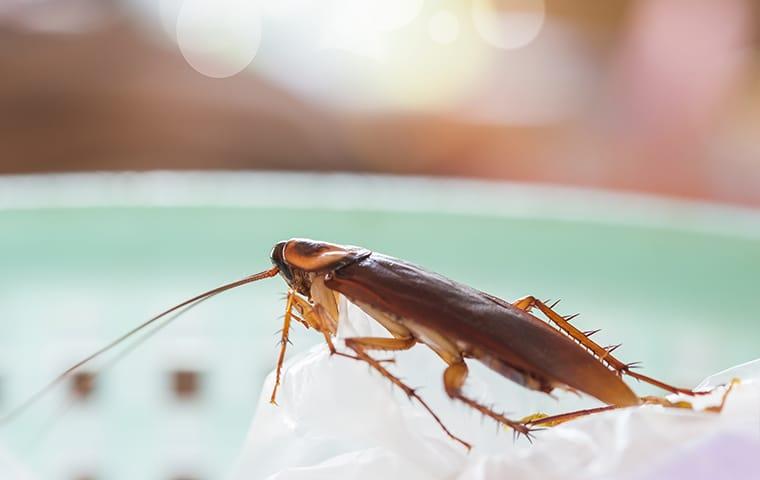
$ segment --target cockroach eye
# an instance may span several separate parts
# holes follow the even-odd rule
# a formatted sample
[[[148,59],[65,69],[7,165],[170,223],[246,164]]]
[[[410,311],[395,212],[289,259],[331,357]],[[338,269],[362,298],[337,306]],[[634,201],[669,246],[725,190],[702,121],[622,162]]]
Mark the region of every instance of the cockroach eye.
[[[284,249],[287,243],[286,241],[281,241],[276,244],[273,248],[270,255],[271,260],[273,265],[279,268],[280,272],[285,278],[289,284],[292,280],[292,273],[290,267],[286,262],[284,258]]]

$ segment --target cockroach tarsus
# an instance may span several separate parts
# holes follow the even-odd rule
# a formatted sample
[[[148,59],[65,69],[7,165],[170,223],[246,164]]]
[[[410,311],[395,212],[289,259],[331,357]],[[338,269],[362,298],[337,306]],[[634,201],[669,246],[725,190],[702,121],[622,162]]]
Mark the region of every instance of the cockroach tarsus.
[[[82,366],[162,318],[225,291],[279,274],[289,286],[270,403],[275,404],[291,328],[294,321],[321,333],[331,354],[366,363],[426,409],[447,435],[469,449],[470,445],[452,433],[423,398],[382,364],[389,360],[380,360],[369,354],[373,351],[399,352],[424,343],[444,361],[443,382],[446,394],[530,440],[533,432],[543,426],[551,426],[583,416],[619,408],[655,403],[670,408],[693,408],[690,402],[673,402],[663,397],[638,397],[621,378],[628,376],[672,393],[694,396],[709,393],[677,387],[634,371],[639,362],[624,363],[612,355],[619,345],[603,347],[589,338],[599,330],[581,331],[570,322],[578,315],[562,316],[554,310],[557,304],[527,296],[511,303],[405,261],[360,248],[304,239],[292,239],[276,243],[271,253],[272,268],[195,296],[153,317],[69,368],[1,420],[0,424],[10,421]],[[603,402],[606,406],[549,416],[537,413],[516,421],[467,396],[462,390],[469,373],[466,359],[476,360],[505,377],[527,388],[549,394],[556,389],[585,393]],[[332,339],[336,335],[339,321],[338,302],[341,294],[389,331],[390,337],[354,337],[342,339],[348,352],[338,351]],[[735,381],[727,387],[719,405],[704,410],[719,413]],[[534,310],[542,313],[548,322],[534,315]]]

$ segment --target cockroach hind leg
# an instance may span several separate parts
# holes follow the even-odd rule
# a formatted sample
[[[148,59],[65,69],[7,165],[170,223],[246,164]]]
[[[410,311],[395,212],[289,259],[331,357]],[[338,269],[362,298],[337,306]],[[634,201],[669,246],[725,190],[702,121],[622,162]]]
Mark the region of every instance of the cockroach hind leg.
[[[720,413],[723,409],[730,394],[735,386],[741,383],[739,379],[734,378],[727,384],[717,386],[709,390],[696,392],[692,392],[692,394],[704,394],[711,393],[717,388],[725,388],[725,390],[721,396],[720,402],[716,405],[706,407],[701,411],[712,413]],[[669,408],[674,408],[695,410],[692,402],[682,400],[672,401],[664,397],[650,396],[642,397],[642,402],[646,404],[653,404],[663,406]]]
[[[582,417],[626,407],[620,407],[613,405],[605,406],[569,412],[548,416],[537,414],[521,419],[528,425],[540,425],[551,427]],[[663,397],[651,396],[641,398],[643,404],[658,405],[668,408],[687,409],[693,409],[693,403],[685,401],[671,401]],[[720,413],[724,407],[727,399],[733,388],[741,382],[737,379],[733,379],[726,387],[726,391],[722,395],[721,401],[718,405],[707,407],[702,411],[714,413]]]
[[[527,417],[522,420],[525,424],[530,426],[539,425],[549,427],[553,427],[561,424],[581,417],[621,408],[624,408],[613,405],[580,410],[563,413],[554,415],[536,414]]]
[[[556,312],[553,308],[556,304],[548,305],[549,302],[544,302],[532,296],[527,296],[513,303],[514,306],[528,312],[535,308],[539,309],[547,318],[563,332],[585,348],[598,359],[605,362],[614,370],[619,371],[625,368],[625,364],[611,355],[611,351],[607,350],[589,338],[589,337],[598,331],[589,331],[588,333],[580,330],[570,323],[578,314],[567,317],[563,316]]]
[[[483,415],[487,416],[496,421],[497,423],[513,429],[513,433],[517,439],[522,433],[528,440],[532,442],[532,437],[531,433],[536,430],[521,422],[508,419],[502,414],[495,411],[491,408],[476,401],[466,396],[462,391],[463,386],[468,374],[468,368],[464,361],[461,360],[455,363],[451,363],[444,372],[444,387],[448,396],[453,399],[459,400]]]
[[[657,405],[669,408],[674,408],[694,410],[693,405],[691,402],[681,400],[677,401],[672,401],[668,399],[663,397],[653,396],[645,396],[641,398],[642,403],[646,405]]]
[[[674,386],[631,370],[638,366],[636,362],[626,365],[611,354],[621,345],[613,345],[606,347],[601,346],[589,338],[594,332],[584,332],[571,325],[567,319],[556,312],[550,306],[534,297],[526,297],[514,304],[527,311],[536,306],[550,321],[556,325],[565,333],[578,342],[600,361],[615,371],[620,375],[624,374],[641,381],[673,393],[679,393],[689,395],[702,395],[710,392],[698,392]]]
[[[512,305],[517,308],[525,311],[529,313],[535,303],[536,299],[532,296],[527,296],[519,299],[513,302]]]
[[[720,413],[723,409],[730,393],[731,393],[735,386],[739,385],[742,381],[738,378],[733,378],[727,386],[725,391],[722,396],[721,401],[718,405],[713,406],[705,408],[705,411],[713,413]]]
[[[654,386],[674,394],[682,394],[692,396],[697,396],[710,394],[713,389],[702,391],[697,391],[690,389],[678,387],[669,384],[654,378],[631,370],[631,368],[635,368],[635,366],[631,367],[624,365],[624,368],[620,370],[625,374],[637,380]]]

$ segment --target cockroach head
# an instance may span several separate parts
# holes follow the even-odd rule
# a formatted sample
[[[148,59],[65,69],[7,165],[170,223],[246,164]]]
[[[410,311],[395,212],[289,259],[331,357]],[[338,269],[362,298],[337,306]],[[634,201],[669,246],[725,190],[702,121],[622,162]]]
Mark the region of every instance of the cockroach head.
[[[271,261],[274,266],[278,267],[279,272],[289,285],[291,285],[293,278],[293,274],[289,264],[285,261],[284,250],[288,242],[286,241],[279,241],[273,248],[270,254]]]
[[[281,276],[285,279],[290,287],[304,294],[308,294],[311,284],[311,278],[316,274],[323,274],[334,271],[369,255],[370,251],[356,247],[344,246],[314,240],[297,238],[279,242],[275,245],[270,255],[273,264],[279,268]]]
[[[303,239],[290,239],[292,240],[278,242],[274,247],[270,256],[273,264],[279,269],[279,273],[286,282],[290,288],[304,295],[309,295],[311,286],[311,277],[314,272],[311,268],[311,264],[319,255],[320,249],[315,245],[321,243]]]

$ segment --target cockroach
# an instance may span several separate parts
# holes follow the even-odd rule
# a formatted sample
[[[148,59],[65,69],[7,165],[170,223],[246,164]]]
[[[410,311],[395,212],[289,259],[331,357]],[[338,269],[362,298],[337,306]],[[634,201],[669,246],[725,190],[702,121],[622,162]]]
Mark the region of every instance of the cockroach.
[[[370,355],[371,351],[399,352],[423,343],[447,364],[443,374],[444,389],[450,398],[461,402],[529,439],[539,426],[550,426],[578,417],[612,409],[653,403],[676,408],[691,408],[690,402],[672,402],[663,397],[638,397],[622,378],[628,376],[676,394],[700,395],[708,392],[680,388],[634,371],[637,363],[624,363],[611,354],[619,346],[603,347],[589,338],[597,331],[581,331],[570,323],[574,316],[563,316],[554,311],[556,305],[528,296],[511,303],[405,261],[362,248],[298,238],[277,243],[271,251],[272,268],[195,296],[153,317],[69,368],[4,419],[12,418],[82,366],[163,317],[225,291],[280,274],[288,286],[281,344],[275,370],[275,382],[270,401],[275,404],[292,323],[296,321],[322,334],[331,354],[366,363],[426,409],[448,436],[469,449],[471,445],[454,435],[419,394],[387,369],[381,361]],[[520,386],[548,394],[557,389],[584,393],[604,402],[606,406],[550,416],[534,415],[516,421],[469,397],[462,390],[468,374],[467,359],[475,359]],[[339,351],[333,342],[338,326],[338,299],[343,295],[388,331],[390,337],[356,337],[343,339],[347,351]],[[729,384],[720,405],[707,410],[720,411],[730,388]],[[534,310],[541,312],[548,321],[533,315]]]

